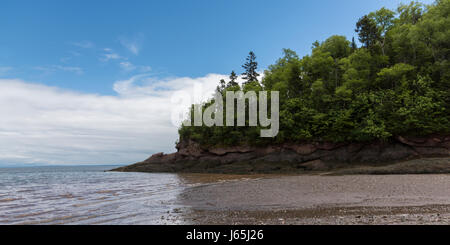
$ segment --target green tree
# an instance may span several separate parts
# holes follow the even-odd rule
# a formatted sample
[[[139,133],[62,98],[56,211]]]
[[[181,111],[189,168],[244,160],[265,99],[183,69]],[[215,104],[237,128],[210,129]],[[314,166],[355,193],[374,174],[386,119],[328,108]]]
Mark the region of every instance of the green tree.
[[[238,86],[238,83],[236,82],[238,78],[238,77],[234,71],[232,71],[229,78],[230,78],[230,80],[227,85],[227,87],[233,87]]]
[[[355,41],[355,39],[353,36],[352,39],[351,48],[352,52],[356,51],[358,49],[357,45]]]
[[[232,71],[228,84],[224,85],[225,81],[221,80],[218,88],[224,95],[226,91],[280,91],[280,131],[277,137],[273,139],[259,138],[260,127],[180,127],[180,140],[190,139],[205,145],[269,144],[276,143],[312,141],[331,141],[335,142],[385,140],[398,135],[415,135],[446,134],[450,133],[450,64],[448,60],[450,55],[450,0],[438,0],[434,4],[426,6],[416,2],[399,6],[395,16],[392,11],[383,8],[359,19],[356,30],[363,46],[359,48],[354,39],[350,42],[343,36],[332,36],[323,42],[316,41],[313,45],[311,54],[300,58],[292,49],[283,49],[282,57],[264,71],[264,77],[260,84],[258,80],[256,57],[251,52],[244,67],[246,83],[242,87],[237,84],[237,75]],[[208,106],[211,102],[202,105]],[[194,105],[190,109],[194,111]]]
[[[355,31],[358,33],[360,42],[363,43],[364,47],[368,48],[369,50],[373,49],[374,45],[380,40],[380,34],[376,23],[373,19],[366,15],[365,15],[357,22]]]
[[[258,80],[258,76],[260,76],[257,72],[258,63],[256,61],[256,57],[253,51],[250,51],[248,57],[246,58],[246,62],[242,67],[244,68],[243,79],[246,80],[246,83],[253,82],[257,82]]]
[[[377,27],[378,35],[377,33],[378,39],[378,44],[380,45],[382,52],[383,55],[385,55],[386,38],[386,34],[391,27],[392,27],[394,18],[394,12],[385,8],[381,8],[381,9],[375,12],[368,15],[369,18],[373,19],[373,20]]]

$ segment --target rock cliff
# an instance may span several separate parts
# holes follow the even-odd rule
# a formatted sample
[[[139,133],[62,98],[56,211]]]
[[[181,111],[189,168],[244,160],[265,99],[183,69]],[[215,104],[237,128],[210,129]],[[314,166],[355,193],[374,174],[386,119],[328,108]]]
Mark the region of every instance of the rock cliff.
[[[170,154],[157,153],[142,162],[116,169],[113,171],[136,172],[152,172],[207,173],[290,173],[309,171],[325,171],[344,166],[355,166],[384,164],[419,158],[440,157],[450,157],[450,136],[434,135],[427,137],[396,137],[387,142],[378,141],[362,143],[289,143],[259,147],[249,146],[238,146],[205,148],[192,141],[185,141],[177,144],[177,152]]]

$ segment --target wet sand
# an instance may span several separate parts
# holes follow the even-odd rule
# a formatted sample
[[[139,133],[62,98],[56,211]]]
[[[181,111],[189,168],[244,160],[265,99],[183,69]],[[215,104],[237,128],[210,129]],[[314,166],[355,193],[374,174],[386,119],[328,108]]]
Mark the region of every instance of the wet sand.
[[[450,175],[391,175],[313,176],[304,175],[298,176],[273,176],[269,175],[245,176],[208,175],[208,177],[200,175],[182,175],[179,177],[192,185],[179,195],[178,202],[188,208],[175,212],[184,214],[176,217],[189,224],[450,224]]]

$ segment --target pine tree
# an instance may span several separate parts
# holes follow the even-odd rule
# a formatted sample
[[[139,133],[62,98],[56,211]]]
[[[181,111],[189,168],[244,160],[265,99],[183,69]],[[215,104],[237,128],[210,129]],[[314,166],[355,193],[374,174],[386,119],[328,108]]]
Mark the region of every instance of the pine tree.
[[[260,75],[256,72],[257,70],[258,63],[256,61],[256,57],[254,53],[255,52],[250,51],[248,56],[246,60],[248,61],[242,66],[245,70],[245,72],[241,75],[245,76],[242,78],[247,81],[244,83],[246,83],[258,81],[258,78],[256,78]]]
[[[357,45],[355,41],[355,40],[354,36],[352,39],[351,48],[353,52],[357,49]]]
[[[230,78],[230,80],[227,85],[227,87],[232,87],[238,85],[238,83],[236,81],[238,77],[236,73],[233,71],[232,71],[229,78]]]

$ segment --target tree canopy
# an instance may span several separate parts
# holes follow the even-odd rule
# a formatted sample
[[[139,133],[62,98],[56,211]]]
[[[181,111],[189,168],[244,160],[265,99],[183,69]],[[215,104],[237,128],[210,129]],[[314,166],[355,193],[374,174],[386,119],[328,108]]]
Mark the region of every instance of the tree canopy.
[[[261,83],[258,79],[256,57],[251,51],[244,68],[245,83],[241,86],[236,82],[236,73],[232,73],[229,81],[222,81],[219,90],[224,96],[226,91],[249,90],[280,91],[280,132],[277,137],[269,139],[259,137],[260,127],[180,127],[180,140],[189,139],[208,145],[265,144],[291,142],[318,141],[346,142],[353,141],[387,140],[398,135],[427,135],[435,133],[450,133],[450,64],[449,60],[450,48],[450,0],[437,0],[433,5],[426,5],[416,2],[399,6],[395,12],[384,8],[364,16],[356,23],[356,31],[363,46],[359,47],[354,40],[350,41],[344,36],[334,35],[322,42],[316,42],[313,46],[311,54],[301,58],[291,49],[283,49],[283,56],[265,71]]]

